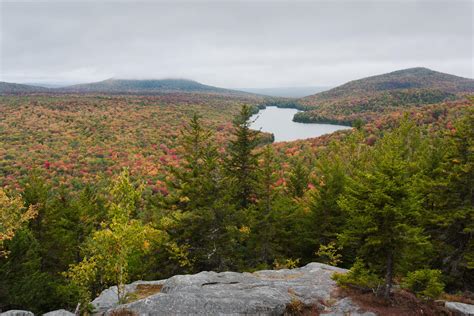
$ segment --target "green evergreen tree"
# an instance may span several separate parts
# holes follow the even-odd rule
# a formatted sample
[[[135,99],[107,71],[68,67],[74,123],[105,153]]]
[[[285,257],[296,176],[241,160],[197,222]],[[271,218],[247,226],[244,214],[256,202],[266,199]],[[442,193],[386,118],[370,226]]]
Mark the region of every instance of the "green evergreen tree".
[[[177,243],[186,248],[193,266],[192,271],[213,270],[222,270],[236,267],[237,262],[236,241],[232,236],[237,231],[236,227],[240,221],[236,212],[230,203],[223,180],[223,171],[221,167],[221,160],[214,141],[212,133],[204,128],[199,117],[195,114],[184,130],[181,137],[182,155],[182,164],[178,167],[170,169],[174,179],[169,182],[170,193],[164,200],[163,208],[165,208],[168,227],[164,227]]]
[[[214,200],[220,189],[222,176],[219,169],[219,155],[210,131],[205,129],[202,124],[198,115],[195,113],[189,123],[182,132],[181,144],[183,148],[182,153],[182,164],[178,167],[171,168],[171,171],[174,177],[173,183],[170,183],[173,190],[173,193],[168,200],[174,199],[170,202],[175,204],[181,211],[194,210],[197,208],[209,206]]]
[[[447,277],[448,289],[473,290],[474,278],[474,141],[474,110],[468,109],[454,125],[455,130],[448,133],[444,131],[433,136],[431,150],[426,153],[425,158],[427,162],[424,172],[424,177],[417,188],[425,197],[424,207],[426,208],[425,227],[432,236],[433,241],[436,245],[436,258],[435,267],[441,269]]]
[[[251,205],[247,210],[249,216],[250,228],[250,236],[246,252],[248,257],[247,261],[251,268],[273,268],[273,264],[278,263],[282,263],[299,260],[302,256],[306,241],[301,236],[306,218],[300,203],[298,203],[292,195],[288,194],[286,189],[281,185],[276,185],[278,181],[279,171],[278,165],[273,147],[268,144],[263,150],[260,156],[260,164],[257,174],[258,176],[257,199],[256,203]]]
[[[0,261],[0,287],[7,286],[9,295],[3,300],[12,307],[29,309],[39,313],[62,307],[69,307],[77,302],[77,292],[72,288],[68,288],[66,280],[61,274],[71,264],[77,261],[77,251],[81,242],[76,238],[75,231],[81,227],[82,223],[76,213],[70,206],[74,199],[62,188],[53,189],[36,171],[23,181],[23,190],[22,195],[26,205],[34,208],[38,215],[29,223],[29,227],[22,230],[21,234],[11,240],[8,246],[11,256]],[[25,290],[26,283],[31,290]]]
[[[316,175],[313,180],[314,186],[304,197],[300,202],[307,210],[303,227],[299,234],[305,243],[303,260],[306,261],[314,260],[315,252],[323,245],[337,242],[337,235],[342,232],[346,218],[343,213],[337,202],[344,190],[346,176],[345,171],[340,162],[340,159],[323,155],[317,162],[315,170]]]
[[[276,197],[276,193],[273,188],[276,178],[274,172],[276,169],[274,153],[271,146],[266,146],[262,155],[262,164],[259,170],[259,175],[258,202],[253,211],[253,217],[251,227],[253,239],[249,246],[253,249],[249,249],[249,253],[255,253],[254,260],[265,265],[273,262],[275,255],[275,247],[274,243],[275,231],[274,212],[273,205]]]
[[[238,209],[243,209],[248,207],[253,201],[256,195],[258,159],[258,154],[254,152],[258,144],[258,132],[250,129],[252,112],[250,106],[244,105],[241,109],[240,113],[236,116],[233,122],[234,127],[233,138],[230,142],[227,151],[226,168],[229,181],[229,186],[232,198]]]
[[[376,271],[385,278],[384,287],[378,292],[388,299],[390,294],[394,277],[400,266],[406,265],[409,259],[423,251],[429,244],[422,228],[418,224],[420,220],[422,199],[413,188],[415,176],[411,163],[416,155],[416,151],[420,132],[410,123],[404,122],[401,127],[385,135],[372,153],[374,158],[369,170],[361,170],[352,178],[348,179],[346,190],[337,202],[348,218],[346,226],[339,239],[343,245],[357,249],[357,256],[367,264],[370,269]]]
[[[311,191],[309,198],[309,210],[311,211],[312,223],[312,236],[315,244],[313,250],[318,249],[319,245],[334,242],[344,226],[345,218],[341,209],[337,202],[345,188],[346,176],[345,170],[339,158],[332,156],[322,157],[318,162],[316,170],[317,176],[317,180],[315,184],[315,188]]]
[[[8,258],[4,258],[0,259],[0,307],[2,310],[17,309],[25,309],[30,310],[36,313],[43,313],[60,307],[58,306],[67,307],[72,303],[60,299],[57,290],[61,284],[58,279],[50,274],[42,268],[42,246],[29,229],[23,229],[17,233],[15,237],[7,243],[9,254]]]
[[[290,194],[294,197],[301,198],[306,191],[308,187],[309,181],[309,171],[302,159],[293,159],[290,172],[288,179],[288,187]]]

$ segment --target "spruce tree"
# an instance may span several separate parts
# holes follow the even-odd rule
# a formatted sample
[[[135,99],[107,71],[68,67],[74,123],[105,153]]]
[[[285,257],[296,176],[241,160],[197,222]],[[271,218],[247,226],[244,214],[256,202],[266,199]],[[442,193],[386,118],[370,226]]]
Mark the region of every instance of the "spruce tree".
[[[214,141],[212,133],[203,126],[200,117],[195,114],[183,130],[181,137],[181,154],[182,162],[179,167],[175,167],[170,170],[174,180],[169,182],[170,193],[164,200],[167,222],[172,224],[165,228],[176,242],[187,249],[190,259],[193,264],[192,271],[213,270],[221,270],[233,268],[237,260],[233,260],[232,249],[235,245],[235,241],[232,237],[232,232],[239,221],[236,213],[229,201],[223,180],[223,171],[221,167],[221,159]]]
[[[189,123],[182,132],[181,139],[182,152],[181,153],[182,162],[179,167],[174,167],[170,169],[174,179],[170,184],[173,190],[172,195],[168,198],[173,200],[171,202],[178,206],[179,209],[185,211],[208,206],[213,202],[220,188],[220,181],[222,177],[219,168],[219,155],[216,147],[214,143],[212,133],[204,128],[198,115],[194,114]]]
[[[258,144],[258,132],[251,129],[250,130],[252,111],[249,105],[243,105],[239,113],[235,118],[233,122],[234,129],[233,134],[233,138],[230,142],[227,151],[228,156],[226,160],[226,168],[229,181],[229,186],[232,198],[238,209],[242,209],[246,208],[251,204],[256,192],[256,187],[257,175],[256,171],[258,167],[258,155],[254,151]]]
[[[441,269],[446,277],[448,289],[474,290],[474,276],[474,137],[474,110],[468,108],[459,121],[454,124],[455,129],[448,133],[444,131],[433,135],[431,150],[426,153],[424,175],[418,186],[418,190],[425,196],[424,206],[427,210],[424,223],[427,230],[432,236],[435,244],[436,256],[433,263],[435,267]]]
[[[318,161],[316,171],[317,177],[314,190],[310,190],[308,207],[311,212],[312,236],[313,252],[322,244],[327,244],[336,240],[337,234],[341,232],[345,221],[345,217],[340,207],[337,202],[341,195],[344,191],[346,179],[345,169],[339,157],[333,157],[332,155],[323,157]]]
[[[275,254],[275,250],[273,245],[275,234],[275,222],[273,205],[276,197],[276,193],[273,186],[276,181],[274,171],[276,170],[274,153],[271,146],[266,146],[263,151],[261,168],[259,170],[258,175],[259,179],[258,196],[258,202],[254,210],[253,222],[251,227],[252,235],[254,238],[252,243],[250,244],[252,252],[256,255],[254,259],[259,263],[267,264],[272,262]]]
[[[420,220],[422,199],[412,187],[415,180],[411,163],[416,156],[417,142],[419,130],[406,121],[401,127],[387,134],[378,144],[373,153],[373,164],[366,170],[361,170],[348,180],[346,188],[338,203],[348,218],[344,231],[340,235],[340,240],[345,247],[355,247],[357,255],[370,269],[378,272],[380,276],[384,276],[384,286],[379,291],[386,299],[390,295],[394,277],[400,266],[405,265],[413,255],[424,251],[429,244],[423,230],[418,224]]]
[[[290,172],[288,179],[288,187],[289,191],[293,197],[299,198],[303,196],[308,187],[309,181],[309,173],[308,169],[305,165],[304,161],[301,159],[293,159]]]
[[[278,185],[279,170],[273,146],[267,145],[261,152],[257,174],[258,184],[256,188],[256,202],[250,205],[245,211],[250,228],[250,237],[246,249],[246,261],[249,267],[253,268],[257,267],[263,269],[272,267],[276,263],[284,263],[288,260],[298,259],[302,257],[302,250],[306,241],[301,235],[303,232],[303,223],[305,220],[305,215],[297,200],[293,196],[288,194],[283,185]]]

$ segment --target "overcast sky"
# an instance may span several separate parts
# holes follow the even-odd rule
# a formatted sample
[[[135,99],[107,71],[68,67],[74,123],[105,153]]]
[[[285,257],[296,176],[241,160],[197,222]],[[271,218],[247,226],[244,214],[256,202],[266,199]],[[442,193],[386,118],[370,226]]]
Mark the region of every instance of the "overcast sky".
[[[358,78],[405,68],[420,66],[465,77],[473,78],[473,1],[407,1],[262,1],[151,1],[133,2],[124,0],[80,1],[61,0],[39,1],[0,1],[0,81],[19,82],[80,82],[97,81],[112,77],[121,78],[190,78],[207,84],[232,88],[303,86],[333,86]]]

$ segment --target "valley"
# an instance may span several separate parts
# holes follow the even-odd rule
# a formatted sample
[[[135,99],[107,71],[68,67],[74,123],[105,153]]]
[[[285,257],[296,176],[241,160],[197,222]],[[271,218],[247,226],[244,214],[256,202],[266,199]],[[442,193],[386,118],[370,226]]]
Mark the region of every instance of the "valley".
[[[474,0],[411,1],[243,0],[145,0],[66,0],[28,1],[0,0],[0,316],[217,316],[228,315],[291,316],[474,316],[474,104],[473,25]]]
[[[61,308],[73,310],[81,303],[82,313],[89,313],[87,305],[106,288],[117,285],[117,302],[127,301],[125,284],[138,280],[156,280],[203,271],[229,271],[250,272],[258,270],[296,268],[316,261],[345,268],[347,279],[335,280],[341,288],[354,286],[374,293],[386,283],[387,256],[397,263],[390,268],[396,277],[388,281],[405,289],[391,293],[399,298],[408,292],[415,297],[407,306],[426,306],[424,298],[444,297],[453,301],[473,302],[466,293],[473,290],[472,257],[474,246],[471,236],[473,221],[472,195],[474,100],[470,93],[473,80],[442,76],[411,69],[361,81],[376,85],[352,83],[300,99],[281,98],[224,90],[186,81],[117,81],[55,89],[40,90],[8,84],[0,98],[0,205],[14,232],[0,241],[5,255],[0,260],[0,290],[0,309],[24,308],[39,313]],[[436,289],[426,294],[407,284],[416,272],[437,282]],[[335,308],[324,302],[302,308]],[[421,90],[411,90],[411,82],[420,82]],[[302,123],[298,121],[335,123],[344,125]],[[367,279],[359,279],[359,268]]]

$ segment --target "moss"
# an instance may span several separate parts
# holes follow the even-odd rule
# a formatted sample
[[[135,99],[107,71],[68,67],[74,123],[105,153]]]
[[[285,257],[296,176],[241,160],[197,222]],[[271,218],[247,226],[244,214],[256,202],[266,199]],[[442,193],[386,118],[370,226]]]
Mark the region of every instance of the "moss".
[[[162,284],[138,284],[136,288],[135,292],[127,294],[126,298],[125,299],[125,303],[130,303],[150,296],[155,294],[160,293],[163,286]]]

